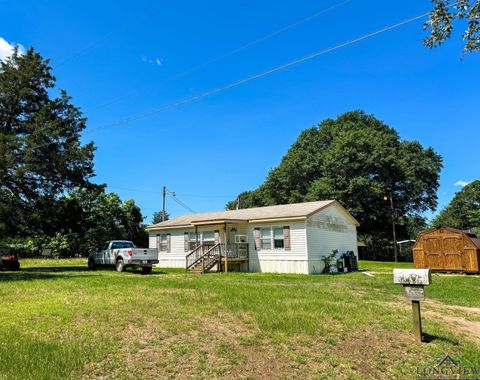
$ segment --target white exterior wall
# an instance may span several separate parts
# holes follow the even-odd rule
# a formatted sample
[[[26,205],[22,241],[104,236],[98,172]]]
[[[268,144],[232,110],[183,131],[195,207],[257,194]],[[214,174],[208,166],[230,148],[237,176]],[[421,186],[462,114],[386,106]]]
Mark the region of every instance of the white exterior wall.
[[[330,254],[335,248],[341,254],[347,251],[353,251],[358,257],[357,246],[357,236],[356,227],[352,220],[346,216],[344,212],[336,206],[332,205],[305,220],[298,220],[274,222],[236,224],[237,232],[231,232],[232,224],[228,224],[229,236],[229,242],[233,243],[235,234],[248,235],[249,251],[249,272],[295,273],[300,274],[322,273],[323,268],[322,257]],[[181,228],[179,229],[168,229],[161,231],[150,231],[149,236],[149,248],[156,248],[156,235],[160,233],[171,233],[171,252],[159,252],[159,267],[170,267],[185,268],[186,262],[186,252],[184,252],[184,232],[194,232],[195,228]],[[254,228],[276,227],[281,228],[288,225],[290,229],[291,250],[280,249],[260,250],[255,249]],[[198,232],[219,230],[221,241],[224,241],[224,225],[198,227]]]
[[[149,234],[149,248],[156,248],[156,244],[157,234],[164,234],[171,233],[171,248],[170,252],[159,252],[159,267],[170,268],[186,268],[186,253],[184,250],[184,232],[195,232],[195,228],[183,228],[181,229],[167,229],[160,231],[151,231]],[[198,227],[199,239],[203,231],[213,231],[218,230],[220,233],[220,238],[223,242],[223,225],[214,225],[212,226]]]
[[[272,223],[254,223],[250,224],[248,230],[249,252],[249,272],[293,273],[302,274],[308,274],[308,264],[307,247],[305,225],[305,221],[284,221]],[[255,250],[254,228],[277,227],[281,228],[288,225],[290,229],[291,250],[278,249],[262,250]]]
[[[184,251],[184,232],[192,232],[195,230],[192,228],[188,229],[174,229],[159,231],[153,231],[149,233],[149,248],[157,248],[156,245],[157,234],[171,233],[171,248],[170,252],[159,252],[159,262],[158,266],[165,268],[185,268],[186,264],[186,254]]]
[[[346,216],[344,212],[334,205],[322,210],[308,218],[306,222],[306,229],[309,267],[307,273],[321,273],[324,265],[321,258],[330,254],[337,248],[339,256],[347,251],[353,251],[358,259],[357,236],[356,225]]]

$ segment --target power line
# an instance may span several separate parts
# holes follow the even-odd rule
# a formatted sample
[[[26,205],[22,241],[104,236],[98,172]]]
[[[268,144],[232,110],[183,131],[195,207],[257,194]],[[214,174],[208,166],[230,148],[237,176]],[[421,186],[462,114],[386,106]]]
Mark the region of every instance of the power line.
[[[191,67],[160,82],[161,83],[167,83],[188,75],[192,73],[240,52],[248,48],[273,37],[314,19],[326,13],[342,6],[352,1],[353,0],[344,0],[319,11],[297,21],[249,42],[241,46],[223,54],[213,58],[198,65]],[[134,95],[136,91],[115,98],[105,103],[84,112],[87,114],[109,106]]]
[[[423,18],[430,14],[427,12],[422,14],[382,28],[336,45],[332,47],[319,51],[310,54],[251,76],[231,83],[224,86],[213,89],[192,97],[186,98],[154,108],[149,111],[133,115],[91,130],[83,134],[86,135],[98,132],[106,129],[123,125],[178,107],[187,104],[197,101],[202,99],[228,90],[253,81],[263,77],[310,60],[326,54],[354,44],[413,22]],[[38,149],[47,146],[54,144],[52,142],[34,147]],[[70,140],[67,137],[66,141]]]
[[[133,192],[149,194],[154,195],[161,195],[162,193],[161,191],[157,191],[140,189],[127,188],[107,185],[108,188],[114,190],[121,190]],[[189,197],[196,198],[207,198],[222,199],[235,197],[232,195],[215,195],[209,194],[211,195],[187,194],[183,193],[178,195],[175,191],[175,196]]]
[[[160,82],[163,83],[167,83],[184,76],[239,52],[249,47],[259,43],[284,32],[306,22],[318,17],[323,14],[348,3],[353,0],[344,0],[304,18],[275,31],[249,42],[244,45],[222,55],[196,66],[192,67]],[[161,8],[154,7],[138,19],[130,24],[122,28],[110,33],[83,49],[74,56],[72,56],[59,63],[57,66],[61,66],[69,60],[81,55],[81,53],[89,50],[111,37],[117,32],[126,28],[130,25],[135,23],[160,9]],[[110,101],[86,111],[85,114],[87,114],[102,108],[106,107],[124,99],[128,98],[136,92],[131,92],[131,93],[117,97]]]
[[[425,17],[429,14],[428,12],[391,25],[387,26],[375,31],[347,41],[326,49],[316,52],[310,54],[251,76],[211,90],[202,93],[198,95],[187,98],[158,107],[146,112],[140,113],[117,121],[92,130],[88,133],[92,133],[109,128],[130,123],[164,111],[196,101],[228,90],[282,70],[299,64],[317,57],[354,44],[383,33],[413,22]]]
[[[75,53],[60,61],[56,66],[60,67],[73,60],[82,56],[86,55],[89,51],[111,38],[116,34],[121,31],[123,31],[136,24],[142,20],[158,12],[163,6],[155,6],[151,8],[146,12],[137,18],[128,23],[124,24],[123,26],[104,35],[95,41],[86,46]]]
[[[187,210],[193,213],[196,213],[196,211],[195,211],[179,199],[177,198],[175,193],[171,192],[168,190],[166,190],[168,195],[176,202],[181,206]]]

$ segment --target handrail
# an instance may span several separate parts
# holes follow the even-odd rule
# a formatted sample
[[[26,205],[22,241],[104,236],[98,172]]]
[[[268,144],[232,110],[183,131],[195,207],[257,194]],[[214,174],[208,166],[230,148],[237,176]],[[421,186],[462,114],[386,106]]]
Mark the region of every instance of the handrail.
[[[212,246],[211,244],[203,244],[203,243],[197,247],[188,254],[187,253],[186,260],[186,268],[187,270],[192,267],[199,261],[207,256],[214,248],[218,247],[221,243],[218,243]]]
[[[244,259],[248,260],[249,256],[249,247],[248,243],[218,243],[213,245],[210,243],[202,243],[186,255],[186,270],[188,270],[201,261],[202,273],[210,269],[213,264],[218,261],[219,269],[217,270],[221,270],[222,258],[233,259]]]
[[[202,273],[205,273],[205,270],[209,270],[214,264],[216,262],[220,262],[221,252],[222,243],[217,243],[211,248],[202,256],[200,260],[202,260]]]
[[[200,244],[186,255],[186,268],[187,270],[196,263],[201,256],[203,256],[204,251],[206,247],[202,244]]]

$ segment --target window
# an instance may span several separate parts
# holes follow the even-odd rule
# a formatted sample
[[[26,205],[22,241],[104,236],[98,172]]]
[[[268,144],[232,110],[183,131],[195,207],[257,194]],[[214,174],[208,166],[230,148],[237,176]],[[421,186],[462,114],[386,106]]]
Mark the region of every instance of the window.
[[[271,226],[273,227],[255,228],[254,230],[255,246],[257,250],[283,250],[287,251],[291,250],[290,226],[285,226],[281,227],[275,226]]]
[[[115,241],[117,242],[112,242],[111,249],[119,249],[130,248],[134,248],[134,246],[132,242],[126,241]]]
[[[215,239],[215,236],[213,231],[204,231],[202,234],[202,242],[205,243],[214,243]]]
[[[159,250],[162,252],[167,252],[167,234],[160,234],[159,237]]]
[[[197,234],[194,232],[190,232],[189,235],[189,249],[192,250],[196,248],[197,246]]]
[[[271,249],[271,228],[261,228],[260,231],[261,245],[261,249]]]
[[[274,249],[283,249],[284,247],[284,235],[283,228],[274,228],[273,231],[274,245]]]

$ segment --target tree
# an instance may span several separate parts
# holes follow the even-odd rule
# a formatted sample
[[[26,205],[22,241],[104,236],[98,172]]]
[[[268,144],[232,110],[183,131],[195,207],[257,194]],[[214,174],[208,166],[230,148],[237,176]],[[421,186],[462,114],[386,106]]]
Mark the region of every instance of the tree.
[[[64,193],[77,187],[91,188],[89,180],[93,175],[93,144],[80,145],[80,135],[85,126],[86,120],[78,109],[70,103],[70,97],[61,89],[58,97],[52,97],[55,83],[48,60],[44,60],[34,49],[29,49],[23,56],[16,51],[13,55],[0,63],[0,221],[0,237],[30,232],[38,227],[39,214],[49,214],[48,207]]]
[[[154,212],[152,220],[152,224],[156,224],[162,222],[163,220],[162,216],[163,212],[164,211],[157,211],[159,212]],[[171,215],[167,212],[165,212],[165,220],[169,220],[170,216]]]
[[[92,189],[76,189],[58,200],[53,206],[52,211],[53,216],[46,221],[50,229],[47,233],[43,233],[27,238],[33,251],[38,251],[47,248],[62,256],[71,256],[77,254],[85,255],[97,249],[107,240],[132,240],[138,247],[147,245],[148,236],[145,230],[143,222],[144,218],[140,209],[133,200],[122,201],[116,193],[106,193],[103,185]]]
[[[433,226],[438,227],[450,227],[465,230],[471,230],[480,236],[480,181],[476,180],[465,186],[461,191],[457,192],[452,200],[439,214],[433,221]]]
[[[435,209],[437,202],[436,192],[442,163],[441,157],[430,148],[425,149],[418,142],[401,141],[397,132],[373,116],[361,111],[347,112],[334,120],[330,119],[325,120],[315,127],[304,130],[283,158],[279,166],[271,170],[266,179],[256,190],[240,194],[240,207],[251,207],[330,199],[337,199],[360,221],[359,233],[373,241],[391,240],[391,226],[392,214],[389,204],[383,198],[393,197],[394,203],[394,217],[398,225],[399,238],[410,238],[411,222],[425,211]],[[237,201],[231,201],[226,205],[231,210]]]
[[[429,30],[431,34],[422,42],[428,47],[432,48],[443,44],[447,39],[451,38],[455,22],[460,20],[464,21],[467,25],[462,37],[465,42],[464,47],[464,53],[480,51],[480,0],[456,0],[452,1],[444,0],[433,0],[434,7],[430,14],[429,20],[424,24],[424,30]]]
[[[79,244],[78,251],[85,254],[99,248],[104,241],[122,239],[133,241],[136,245],[143,246],[146,244],[146,233],[144,229],[142,213],[133,200],[122,201],[116,193],[107,193],[102,189],[90,190],[82,189],[78,189],[66,197],[66,201],[79,210],[78,218],[82,221],[81,226],[81,230],[77,232],[83,241]],[[69,228],[72,230],[76,232],[74,228]]]

